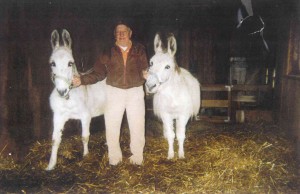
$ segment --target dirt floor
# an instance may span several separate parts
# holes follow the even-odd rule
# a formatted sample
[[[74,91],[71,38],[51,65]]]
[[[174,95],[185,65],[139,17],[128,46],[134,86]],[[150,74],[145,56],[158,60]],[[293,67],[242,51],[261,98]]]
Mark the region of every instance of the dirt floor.
[[[216,124],[203,121],[190,121],[187,126],[185,146],[185,159],[166,160],[168,144],[162,135],[162,127],[161,122],[153,117],[148,117],[146,124],[146,142],[144,158],[144,162],[142,166],[131,165],[128,160],[130,156],[128,128],[126,124],[122,127],[121,146],[123,153],[123,162],[115,167],[108,164],[107,149],[104,132],[96,132],[91,135],[89,147],[91,151],[87,157],[82,158],[82,149],[80,134],[63,138],[59,151],[57,167],[52,171],[45,171],[50,156],[51,146],[51,141],[37,141],[30,149],[23,162],[17,163],[8,156],[0,155],[0,193],[96,193],[297,193],[299,189],[299,182],[295,144],[284,132],[270,121],[262,120],[257,117],[242,124]]]

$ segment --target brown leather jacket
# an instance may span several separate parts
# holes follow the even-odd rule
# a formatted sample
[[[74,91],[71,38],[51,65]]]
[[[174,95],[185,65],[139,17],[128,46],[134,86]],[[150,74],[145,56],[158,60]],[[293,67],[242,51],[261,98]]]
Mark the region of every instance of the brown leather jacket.
[[[133,42],[130,50],[129,51],[127,59],[126,66],[124,64],[121,51],[119,47],[115,45],[110,48],[111,49],[104,50],[102,54],[101,53],[94,65],[94,70],[92,73],[81,76],[81,81],[83,85],[92,84],[97,83],[95,82],[101,81],[107,77],[106,84],[119,88],[126,89],[143,85],[145,81],[143,77],[142,70],[146,70],[148,67],[148,61],[145,49],[145,47],[139,43]]]

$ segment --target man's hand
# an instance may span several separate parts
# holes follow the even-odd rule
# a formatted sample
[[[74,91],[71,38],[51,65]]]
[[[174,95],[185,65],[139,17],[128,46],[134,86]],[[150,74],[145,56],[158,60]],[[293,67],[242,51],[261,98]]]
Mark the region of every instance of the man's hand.
[[[73,87],[77,87],[81,85],[81,80],[79,76],[74,76],[72,80]]]
[[[148,71],[146,70],[144,70],[142,71],[144,79],[147,80],[148,76]]]

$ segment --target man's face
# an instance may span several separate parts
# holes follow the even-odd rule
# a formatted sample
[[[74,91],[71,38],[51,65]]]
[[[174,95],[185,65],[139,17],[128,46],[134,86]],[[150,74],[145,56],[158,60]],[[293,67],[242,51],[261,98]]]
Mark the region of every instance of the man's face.
[[[118,25],[115,29],[115,37],[118,45],[123,46],[128,46],[129,44],[132,32],[131,32],[130,28],[129,28],[125,25],[122,24]]]

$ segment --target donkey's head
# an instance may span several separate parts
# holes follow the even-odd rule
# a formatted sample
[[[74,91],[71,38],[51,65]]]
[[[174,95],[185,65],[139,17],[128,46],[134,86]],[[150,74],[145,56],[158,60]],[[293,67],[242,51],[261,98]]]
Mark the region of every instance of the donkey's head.
[[[156,34],[154,41],[154,48],[155,54],[150,60],[149,74],[148,78],[146,82],[146,88],[148,93],[156,93],[159,88],[159,86],[168,81],[170,78],[175,72],[177,68],[177,64],[174,56],[176,52],[177,48],[176,40],[173,34],[170,35],[167,40],[167,47],[165,50],[162,46],[162,41],[159,35],[160,34]]]
[[[68,98],[68,95],[70,90],[72,86],[72,80],[74,73],[77,73],[76,67],[74,61],[73,54],[72,56],[71,43],[72,43],[70,35],[68,31],[64,29],[62,32],[62,37],[63,45],[60,45],[59,40],[60,39],[59,34],[57,30],[54,30],[51,35],[52,54],[49,60],[49,63],[52,69],[51,78],[55,86],[57,91],[61,97],[65,97]]]

